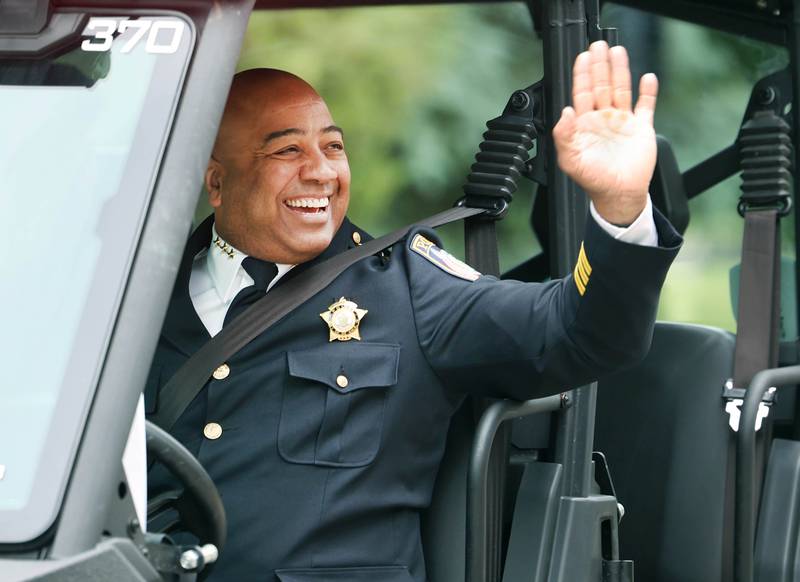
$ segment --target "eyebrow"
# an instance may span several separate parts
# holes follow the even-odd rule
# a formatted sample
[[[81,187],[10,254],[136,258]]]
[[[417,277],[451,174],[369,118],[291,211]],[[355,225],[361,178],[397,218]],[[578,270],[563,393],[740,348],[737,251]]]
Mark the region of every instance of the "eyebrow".
[[[306,135],[305,131],[298,128],[287,128],[285,129],[276,131],[266,135],[262,143],[262,147],[266,146],[272,141],[288,135]],[[341,127],[335,125],[331,125],[322,129],[321,133],[325,134],[328,133],[336,132],[340,133],[343,138],[344,133]]]

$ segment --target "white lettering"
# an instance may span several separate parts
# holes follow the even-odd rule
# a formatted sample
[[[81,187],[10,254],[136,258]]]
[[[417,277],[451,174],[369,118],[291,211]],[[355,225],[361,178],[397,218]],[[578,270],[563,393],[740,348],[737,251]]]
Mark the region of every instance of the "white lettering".
[[[125,41],[120,50],[121,54],[127,54],[134,50],[145,36],[147,37],[144,47],[145,52],[155,54],[172,54],[178,51],[185,29],[185,23],[181,20],[170,20],[128,19],[116,20],[104,18],[91,18],[82,35],[92,37],[83,41],[81,45],[82,50],[90,52],[105,52],[111,50],[114,39],[114,33],[117,32],[121,35],[127,31],[133,29],[134,33],[125,36]]]

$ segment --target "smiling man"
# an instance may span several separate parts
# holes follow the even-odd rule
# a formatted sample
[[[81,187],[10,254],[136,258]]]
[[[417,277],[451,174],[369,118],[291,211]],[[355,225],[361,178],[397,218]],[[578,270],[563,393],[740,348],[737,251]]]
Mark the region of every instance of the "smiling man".
[[[209,201],[214,209],[217,232],[230,244],[246,254],[278,263],[297,264],[309,261],[326,249],[342,222],[349,204],[350,172],[344,146],[342,130],[334,124],[326,104],[311,86],[296,76],[270,69],[255,69],[238,74],[235,79],[206,176]]]
[[[451,417],[468,394],[526,399],[561,392],[640,359],[648,350],[661,286],[681,238],[651,206],[647,191],[656,158],[652,121],[658,81],[651,75],[641,79],[639,102],[633,110],[626,51],[596,43],[575,62],[573,103],[553,130],[560,167],[592,197],[591,213],[574,276],[543,284],[503,281],[483,276],[444,252],[432,230],[415,228],[387,254],[361,259],[338,276],[330,285],[257,337],[217,370],[170,430],[203,464],[219,488],[228,514],[229,539],[210,579],[294,582],[423,582],[426,578],[419,526],[421,513],[429,504]],[[350,175],[342,134],[321,98],[306,82],[285,72],[255,69],[236,75],[205,179],[214,214],[190,237],[146,389],[148,413],[158,412],[160,388],[192,354],[254,301],[307,267],[362,243],[369,236],[346,220]],[[150,473],[151,495],[178,485],[158,467]]]

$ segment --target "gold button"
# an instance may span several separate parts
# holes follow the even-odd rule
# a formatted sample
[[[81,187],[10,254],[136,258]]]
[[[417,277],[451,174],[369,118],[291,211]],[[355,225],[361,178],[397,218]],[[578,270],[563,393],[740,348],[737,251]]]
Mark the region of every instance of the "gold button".
[[[355,230],[352,234],[352,239],[357,245],[361,245],[362,239],[360,233],[356,231]]]
[[[206,438],[210,440],[215,440],[219,438],[222,434],[222,428],[220,424],[213,422],[209,422],[211,423],[206,424],[203,430],[203,433]]]
[[[218,380],[222,380],[228,377],[230,373],[230,368],[227,364],[223,364],[216,368],[212,374],[213,378]]]
[[[347,387],[349,382],[347,377],[343,375],[338,375],[336,379],[336,381],[337,385],[341,388],[345,388]]]

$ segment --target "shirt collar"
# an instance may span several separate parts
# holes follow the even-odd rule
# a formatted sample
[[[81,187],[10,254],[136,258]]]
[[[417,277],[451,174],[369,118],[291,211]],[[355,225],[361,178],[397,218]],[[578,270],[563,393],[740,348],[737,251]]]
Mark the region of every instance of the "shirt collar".
[[[219,236],[214,225],[212,225],[211,242],[206,257],[207,269],[219,297],[225,302],[233,298],[228,295],[235,295],[238,290],[237,282],[241,282],[241,275],[249,276],[241,267],[242,261],[248,256],[232,246]]]
[[[253,284],[253,280],[241,266],[242,261],[248,256],[231,245],[219,236],[214,225],[212,223],[210,244],[205,259],[207,263],[207,269],[217,293],[221,300],[229,303],[241,289]],[[327,259],[357,245],[353,239],[353,233],[358,231],[364,242],[371,239],[369,235],[356,227],[345,217],[341,226],[335,235],[328,248],[316,258],[300,265],[276,264],[279,273],[270,284],[268,290],[279,282],[297,275],[312,265]],[[212,215],[208,220],[214,220]]]

